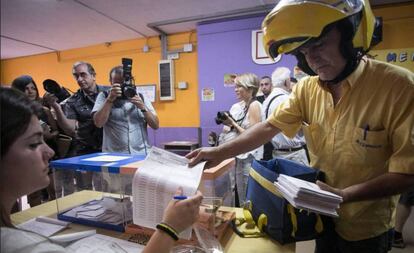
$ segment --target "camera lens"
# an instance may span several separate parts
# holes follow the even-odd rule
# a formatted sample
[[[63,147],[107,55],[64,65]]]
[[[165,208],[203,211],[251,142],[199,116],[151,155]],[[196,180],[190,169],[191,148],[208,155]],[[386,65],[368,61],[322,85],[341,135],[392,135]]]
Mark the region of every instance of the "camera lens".
[[[216,113],[218,114],[217,115],[215,119],[216,124],[219,124],[217,125],[221,124],[228,118],[226,112],[224,111],[220,111]]]
[[[124,93],[125,97],[130,98],[134,97],[136,94],[136,88],[133,86],[125,86],[123,90],[123,95]]]

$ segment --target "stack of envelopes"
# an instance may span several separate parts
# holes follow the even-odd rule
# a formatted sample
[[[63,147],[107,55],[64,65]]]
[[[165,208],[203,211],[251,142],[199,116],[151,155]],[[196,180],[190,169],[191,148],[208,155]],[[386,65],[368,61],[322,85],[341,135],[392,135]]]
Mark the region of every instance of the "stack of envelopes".
[[[338,217],[336,210],[339,206],[342,201],[342,197],[333,193],[326,191],[322,190],[314,183],[303,180],[282,174],[280,174],[276,182],[274,182],[275,186],[283,196],[290,204],[299,209],[305,209],[309,211],[326,215],[334,217]]]

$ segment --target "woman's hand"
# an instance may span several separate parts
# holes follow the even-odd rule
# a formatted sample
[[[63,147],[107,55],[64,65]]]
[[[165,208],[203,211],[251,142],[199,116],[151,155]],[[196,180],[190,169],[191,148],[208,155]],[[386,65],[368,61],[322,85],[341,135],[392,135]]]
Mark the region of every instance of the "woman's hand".
[[[225,115],[227,116],[226,120],[223,121],[223,124],[228,126],[231,127],[235,127],[236,124],[237,126],[237,124],[230,115],[226,112]]]
[[[171,200],[166,209],[164,213],[163,222],[169,225],[179,233],[183,231],[189,227],[196,222],[199,216],[199,208],[203,197],[200,191],[197,191],[197,194],[191,197],[184,200]],[[182,195],[182,189],[180,188],[176,191],[175,195]]]

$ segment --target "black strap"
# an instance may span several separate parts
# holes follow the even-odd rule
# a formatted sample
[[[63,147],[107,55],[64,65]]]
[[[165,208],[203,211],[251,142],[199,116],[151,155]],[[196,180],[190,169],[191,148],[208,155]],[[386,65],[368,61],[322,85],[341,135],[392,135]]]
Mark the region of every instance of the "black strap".
[[[244,113],[243,117],[237,120],[234,121],[237,123],[240,127],[242,123],[247,115],[250,105],[253,101],[251,101],[247,106],[245,110],[244,109]]]
[[[275,96],[269,101],[267,108],[266,107],[266,111],[265,113],[266,119],[267,119],[270,106],[272,104],[273,100],[274,100],[278,97],[286,94],[279,94]]]
[[[271,141],[269,141],[263,145],[264,149],[263,150],[263,160],[269,160],[273,159],[273,151],[274,147]],[[275,96],[269,101],[269,102],[265,112],[266,119],[267,119],[269,111],[270,106],[275,99],[280,96],[281,96],[286,94],[279,94]]]

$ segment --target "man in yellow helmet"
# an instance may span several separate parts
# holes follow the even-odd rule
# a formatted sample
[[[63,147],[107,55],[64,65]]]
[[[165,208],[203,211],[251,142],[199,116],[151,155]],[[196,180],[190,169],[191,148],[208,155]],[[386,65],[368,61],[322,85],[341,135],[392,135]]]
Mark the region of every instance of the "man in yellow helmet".
[[[286,135],[292,137],[302,128],[304,132],[310,154],[311,166],[325,171],[326,183],[318,182],[319,186],[342,196],[344,201],[338,210],[339,218],[334,219],[334,229],[316,241],[316,252],[388,252],[388,232],[393,225],[397,194],[406,191],[414,185],[414,74],[408,70],[364,57],[369,48],[379,40],[378,23],[373,15],[367,0],[281,0],[263,21],[264,45],[268,54],[272,57],[285,53],[295,55],[298,60],[298,66],[311,76],[303,79],[294,87],[289,99],[280,105],[266,121],[258,124],[246,131],[237,138],[219,147],[199,149],[189,154],[192,165],[202,160],[208,160],[208,165],[212,166],[224,159],[255,148],[270,140],[273,136],[281,131]]]

